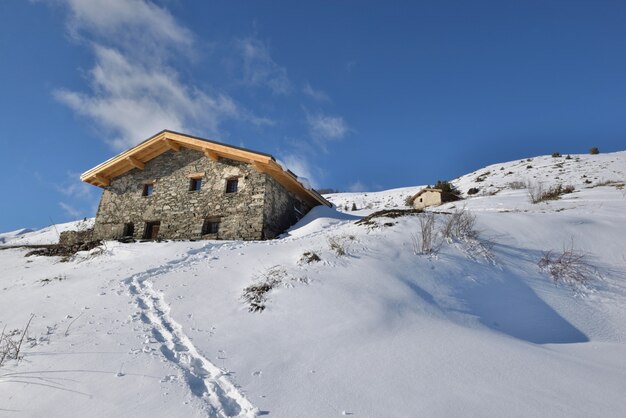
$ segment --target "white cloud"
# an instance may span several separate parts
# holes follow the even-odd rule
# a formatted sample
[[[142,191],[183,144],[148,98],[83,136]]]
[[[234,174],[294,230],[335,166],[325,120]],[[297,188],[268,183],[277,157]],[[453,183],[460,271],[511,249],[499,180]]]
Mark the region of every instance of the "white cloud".
[[[330,101],[330,98],[327,93],[321,90],[314,89],[309,83],[305,83],[305,84],[302,89],[302,92],[307,96],[313,99],[321,102],[326,101]]]
[[[314,139],[326,141],[329,140],[337,140],[343,138],[349,131],[349,129],[343,118],[339,116],[333,116],[321,114],[316,114],[314,115],[307,113],[306,117],[309,128],[309,132]]]
[[[270,55],[268,46],[259,40],[254,38],[245,38],[235,42],[236,49],[238,50],[242,61],[242,77],[245,84],[253,86],[267,86],[273,93],[284,95],[291,93],[292,87],[285,68],[277,64]]]
[[[55,91],[55,97],[81,115],[88,116],[116,136],[109,141],[118,149],[129,147],[149,137],[162,129],[187,130],[200,125],[212,135],[218,133],[220,122],[224,119],[242,117],[242,112],[230,97],[223,95],[211,96],[180,81],[176,72],[164,67],[156,68],[140,63],[133,63],[119,51],[101,46],[95,46],[96,64],[89,74],[92,89],[88,94],[64,90]]]
[[[219,136],[221,123],[227,119],[243,120],[257,126],[273,124],[271,120],[259,117],[242,108],[229,95],[222,93],[208,93],[181,79],[172,62],[187,62],[183,51],[190,49],[193,43],[193,36],[188,29],[178,24],[168,11],[146,0],[64,0],[71,13],[68,24],[72,34],[89,45],[94,54],[95,64],[87,73],[90,88],[85,92],[60,89],[54,92],[54,96],[77,113],[90,119],[106,134],[108,142],[119,150],[135,145],[161,130],[168,129],[194,133],[200,130],[204,135]]]
[[[70,197],[74,199],[89,200],[93,200],[94,196],[94,187],[86,183],[79,180],[80,173],[68,172],[67,175],[67,183],[62,185],[53,185],[58,191],[66,196]]]
[[[173,16],[165,9],[145,0],[60,0],[65,2],[70,12],[68,24],[71,34],[80,39],[83,33],[87,33],[90,39],[96,38],[115,45],[120,48],[147,54],[158,53],[165,48],[190,48],[193,41],[193,35],[188,29],[178,24]]]
[[[364,183],[360,181],[356,181],[348,186],[348,191],[351,192],[362,192],[367,191],[367,187]]]
[[[314,172],[314,170],[307,161],[300,155],[292,154],[282,155],[282,160],[279,162],[283,167],[288,169],[298,176],[300,178],[305,178],[311,186],[311,187],[316,188],[318,187],[317,176]]]
[[[59,206],[71,217],[74,218],[79,218],[83,217],[83,212],[77,209],[76,209],[70,205],[63,202],[59,202]]]

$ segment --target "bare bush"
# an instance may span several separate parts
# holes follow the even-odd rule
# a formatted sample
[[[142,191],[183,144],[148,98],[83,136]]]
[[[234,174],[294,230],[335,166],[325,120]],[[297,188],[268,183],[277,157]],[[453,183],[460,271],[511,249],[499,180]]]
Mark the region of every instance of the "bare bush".
[[[526,188],[526,184],[524,182],[520,181],[513,181],[508,183],[508,187],[511,189],[516,190],[524,189]]]
[[[286,271],[280,266],[274,266],[265,273],[261,275],[256,283],[250,285],[243,290],[242,298],[248,305],[248,312],[261,312],[266,308],[267,294],[274,288],[281,284],[287,275]]]
[[[19,361],[22,358],[21,354],[22,344],[27,334],[31,322],[34,317],[32,314],[23,331],[17,330],[17,329],[6,333],[6,326],[0,334],[0,365],[1,367],[6,360],[15,360]]]
[[[412,234],[413,248],[415,254],[429,254],[436,253],[438,250],[440,245],[437,241],[436,221],[434,213],[427,213],[419,216],[420,235]]]
[[[322,260],[319,256],[319,255],[312,251],[305,251],[300,259],[300,264],[310,264],[314,262],[318,262]]]
[[[475,216],[468,211],[464,207],[457,210],[450,215],[448,217],[442,228],[442,234],[444,238],[449,239],[458,238],[456,239],[471,238],[477,238],[478,232],[474,229],[476,220]]]
[[[548,272],[552,279],[556,283],[565,283],[575,287],[585,286],[591,279],[594,273],[594,268],[586,261],[586,257],[584,253],[575,249],[572,243],[570,247],[566,248],[560,253],[556,253],[552,251],[545,252],[537,264],[540,270]]]
[[[547,189],[544,188],[541,182],[533,183],[529,182],[527,185],[528,194],[532,203],[535,204],[544,201],[561,199],[560,198],[561,195],[570,193],[574,192],[575,188],[570,185],[564,186],[559,184],[552,186]]]
[[[333,250],[338,256],[342,256],[346,255],[346,252],[344,247],[342,243],[340,243],[337,239],[333,237],[329,237],[328,240],[329,245],[332,251]]]
[[[248,312],[263,312],[266,308],[269,292],[278,287],[287,288],[293,287],[297,284],[309,284],[309,280],[306,276],[294,275],[290,274],[284,266],[276,265],[253,277],[254,282],[242,290],[241,298],[248,306]]]

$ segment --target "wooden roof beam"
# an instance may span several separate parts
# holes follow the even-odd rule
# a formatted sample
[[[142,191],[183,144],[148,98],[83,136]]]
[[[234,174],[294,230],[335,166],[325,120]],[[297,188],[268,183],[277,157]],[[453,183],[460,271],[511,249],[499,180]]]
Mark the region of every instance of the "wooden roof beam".
[[[261,163],[260,163],[256,161],[250,161],[250,163],[255,170],[260,173],[267,173],[267,167]]]
[[[203,151],[205,156],[210,159],[214,161],[218,161],[219,157],[219,155],[215,152],[209,149],[205,148]]]
[[[141,170],[143,170],[145,166],[145,163],[134,157],[130,156],[125,159],[135,168]]]
[[[108,186],[110,183],[110,179],[101,175],[95,174],[92,178],[103,186]]]
[[[166,138],[164,140],[165,145],[170,149],[176,152],[178,152],[180,149],[180,144],[170,139]]]

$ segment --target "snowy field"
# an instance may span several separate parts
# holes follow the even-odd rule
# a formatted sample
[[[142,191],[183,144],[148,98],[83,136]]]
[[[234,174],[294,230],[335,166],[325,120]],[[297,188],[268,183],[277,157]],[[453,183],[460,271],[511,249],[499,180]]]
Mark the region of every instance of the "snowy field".
[[[435,214],[435,253],[419,254],[420,223],[427,215],[375,219],[372,225],[355,224],[358,219],[379,209],[404,208],[404,199],[421,188],[412,187],[381,192],[327,195],[339,210],[317,207],[280,239],[258,242],[223,241],[122,243],[112,242],[63,262],[53,257],[24,257],[27,249],[0,250],[0,330],[21,330],[34,313],[19,363],[11,359],[0,367],[0,413],[7,416],[123,416],[158,417],[186,416],[357,417],[537,417],[623,417],[626,410],[626,167],[626,152],[608,154],[533,158],[483,168],[453,181],[463,193],[474,187],[480,190],[471,198],[436,208],[437,213],[464,210],[475,217],[477,236],[443,238],[440,233],[451,214]],[[570,248],[584,257],[585,285],[556,282],[537,264],[547,250],[558,254]],[[55,242],[60,231],[86,225],[84,221],[33,231],[16,231],[0,235],[0,246]],[[525,186],[528,182],[548,187],[560,183],[574,186],[574,192],[552,201],[531,204]],[[261,312],[249,312],[250,302],[243,297],[246,290],[270,289],[254,301],[266,308]]]

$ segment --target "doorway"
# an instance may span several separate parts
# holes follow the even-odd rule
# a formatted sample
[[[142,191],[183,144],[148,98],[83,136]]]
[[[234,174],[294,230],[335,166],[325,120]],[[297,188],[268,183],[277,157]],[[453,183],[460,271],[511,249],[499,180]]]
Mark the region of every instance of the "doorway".
[[[146,222],[146,224],[144,234],[144,239],[155,240],[158,238],[158,235],[160,227],[160,221],[154,221],[150,222]]]

